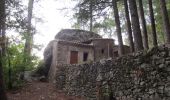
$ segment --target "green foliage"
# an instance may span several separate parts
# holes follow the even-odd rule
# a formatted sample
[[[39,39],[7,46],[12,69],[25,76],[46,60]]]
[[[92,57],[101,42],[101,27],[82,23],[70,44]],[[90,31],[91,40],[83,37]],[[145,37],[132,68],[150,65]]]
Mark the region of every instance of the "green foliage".
[[[98,26],[96,29],[96,24],[101,24],[100,22],[102,19],[104,17],[110,13],[106,10],[108,9],[111,2],[108,0],[104,1],[100,0],[77,0],[77,4],[74,9],[74,12],[73,19],[77,19],[76,20],[73,25],[72,27],[81,29],[85,29],[89,30],[90,28],[90,23],[94,24],[91,26],[95,29],[92,30],[96,32],[100,32],[100,30]],[[91,19],[93,20],[90,20]]]
[[[7,4],[6,9],[6,14],[7,12],[6,21],[7,30],[10,29],[11,31],[11,29],[15,30],[19,32],[21,32],[25,31],[26,27],[27,27],[26,24],[27,20],[26,22],[26,17],[25,12],[27,8],[24,5],[22,0],[6,0],[6,6]]]
[[[98,33],[102,35],[103,36],[112,37],[116,37],[115,33],[116,33],[113,14],[111,3],[111,0],[96,0],[94,4],[93,5],[93,31]],[[74,18],[77,19],[77,23],[76,21],[73,27],[82,29],[88,29],[88,24],[90,19],[89,14],[89,0],[83,0],[81,1],[77,0],[77,5],[78,6],[74,7],[78,9],[74,11],[78,13],[75,13]],[[165,34],[163,26],[162,16],[161,13],[160,4],[159,0],[152,0],[153,2],[153,6],[155,21],[156,25],[157,39],[159,45],[165,43]],[[120,0],[116,3],[118,4],[119,14],[121,25],[121,30],[123,34],[123,40],[124,38],[125,44],[127,41],[128,35],[123,33],[126,33],[127,31],[126,24],[124,7],[123,2],[124,1]],[[147,28],[149,40],[149,46],[152,47],[153,47],[153,42],[152,37],[151,24],[149,11],[148,7],[149,8],[148,0],[142,0],[143,4],[144,11],[147,24]],[[169,16],[170,19],[170,0],[166,0],[166,4]],[[80,10],[81,8],[81,12]],[[137,4],[138,6],[138,3]],[[82,11],[83,10],[85,11]],[[76,16],[78,17],[75,17]],[[83,20],[80,20],[81,19]],[[83,28],[82,27],[83,25]]]
[[[113,26],[115,26],[115,23],[113,18],[106,17],[105,19],[104,17],[104,20],[98,23],[96,22],[94,25],[94,30],[96,30],[98,32],[103,31],[105,34],[106,35],[107,33],[108,37],[112,38],[111,37],[116,35],[112,33],[115,33],[115,29],[114,31]]]
[[[8,82],[8,87],[9,89],[18,87],[22,86],[23,81],[24,82],[21,78],[21,76],[24,72],[25,71],[31,71],[35,69],[39,62],[39,58],[38,57],[34,55],[32,56],[28,56],[24,55],[24,42],[20,42],[22,41],[20,40],[15,39],[17,38],[13,39],[14,40],[16,41],[12,41],[12,36],[11,38],[10,36],[11,40],[10,38],[10,43],[8,45],[6,57],[5,57],[3,62],[4,62],[5,67],[4,68],[4,75],[6,83],[7,84]],[[29,60],[27,63],[23,63],[24,58],[30,59]]]
[[[40,60],[35,71],[34,75],[38,76],[42,76],[46,75],[46,70],[45,63],[42,59],[41,62]]]
[[[7,35],[5,36],[8,36],[8,32],[15,33],[20,33],[19,36],[13,35],[15,36],[9,36],[9,40],[6,49],[6,53],[4,57],[3,55],[3,64],[4,76],[6,84],[6,86],[10,89],[16,87],[21,86],[23,82],[20,77],[24,72],[25,71],[30,71],[36,68],[34,67],[37,66],[39,62],[39,58],[37,56],[33,55],[25,55],[24,52],[25,42],[24,40],[28,39],[28,32],[26,32],[27,30],[28,25],[27,16],[26,12],[28,11],[26,4],[25,6],[25,1],[21,0],[5,0],[6,6],[6,23],[6,31]],[[36,30],[32,24],[31,26],[31,30],[35,35]],[[40,45],[32,45],[33,48],[40,49]],[[24,62],[24,59],[27,59],[27,62]]]

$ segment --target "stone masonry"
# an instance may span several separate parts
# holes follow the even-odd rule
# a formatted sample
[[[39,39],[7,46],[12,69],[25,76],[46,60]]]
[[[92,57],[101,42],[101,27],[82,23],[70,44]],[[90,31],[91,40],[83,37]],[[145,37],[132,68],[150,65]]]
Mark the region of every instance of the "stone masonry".
[[[133,54],[114,59],[101,60],[97,62],[93,63],[78,64],[72,65],[60,65],[56,66],[57,70],[56,75],[56,84],[58,89],[60,89],[64,91],[69,95],[80,96],[84,97],[88,100],[112,100],[108,98],[114,97],[117,100],[170,100],[170,48],[164,46],[160,46],[147,51],[140,52]]]
[[[99,35],[93,32],[83,30],[73,29],[63,29],[56,35],[54,40],[53,40],[49,43],[44,51],[44,57],[45,67],[47,70],[46,75],[51,83],[55,81],[56,67],[57,66],[64,64],[81,64],[89,62],[94,62],[98,61],[102,59],[115,58],[119,56],[119,49],[118,51],[119,46],[114,44],[114,40],[109,38],[103,38]],[[129,46],[126,46],[124,45],[126,53],[127,55],[130,51],[129,50]]]

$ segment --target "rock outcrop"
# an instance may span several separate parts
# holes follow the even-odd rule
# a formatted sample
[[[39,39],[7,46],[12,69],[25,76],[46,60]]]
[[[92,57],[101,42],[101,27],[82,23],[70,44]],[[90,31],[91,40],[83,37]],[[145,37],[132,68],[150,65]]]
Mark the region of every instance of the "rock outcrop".
[[[136,53],[112,60],[102,60],[98,62],[88,64],[76,65],[66,65],[56,66],[57,68],[56,81],[57,88],[58,88],[65,91],[66,92],[70,95],[81,96],[83,96],[87,98],[87,100],[110,100],[109,97],[114,97],[118,100],[170,100],[170,48],[163,46],[159,47],[157,47],[150,50]]]
[[[43,56],[44,54],[44,65],[42,69],[41,67],[41,69],[46,77],[48,76],[48,73],[52,62],[52,58],[53,46],[53,41],[51,41],[45,49],[44,52]]]
[[[83,30],[75,29],[64,29],[60,31],[55,37],[55,39],[57,39],[69,41],[75,41],[73,42],[80,41],[84,41],[94,38],[103,38],[101,36],[93,32]]]

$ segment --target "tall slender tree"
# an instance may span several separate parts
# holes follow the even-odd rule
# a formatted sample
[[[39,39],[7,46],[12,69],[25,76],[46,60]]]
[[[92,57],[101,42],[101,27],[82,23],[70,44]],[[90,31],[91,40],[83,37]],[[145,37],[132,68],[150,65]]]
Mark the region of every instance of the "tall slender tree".
[[[31,55],[31,53],[33,42],[33,38],[32,27],[30,26],[32,26],[31,22],[32,20],[32,16],[33,8],[34,0],[29,0],[28,5],[28,12],[27,21],[27,25],[26,40],[24,50],[24,62],[22,63],[26,63],[30,60],[28,59]],[[23,69],[24,71],[24,68]]]
[[[142,37],[140,28],[139,19],[138,15],[137,10],[136,0],[129,0],[129,5],[131,17],[132,26],[134,38],[135,48],[136,52],[137,51],[145,49],[143,48]]]
[[[6,26],[5,23],[6,19],[5,6],[5,0],[1,0],[0,3],[0,41],[1,39],[0,44],[0,100],[7,100],[6,94],[5,93],[5,89],[3,77],[3,68],[2,59],[5,55],[4,56],[5,52],[5,29],[6,31],[5,26]]]
[[[93,2],[92,1],[94,0],[90,0],[90,10],[89,8],[90,14],[90,31],[94,30],[93,29]]]
[[[90,25],[88,25],[89,27],[89,31],[93,31],[93,23],[94,15],[93,15],[96,4],[94,3],[97,1],[93,0],[80,0],[82,1],[78,1],[78,3],[75,7],[76,10],[77,8],[77,11],[74,15],[75,18],[77,18],[77,23],[75,23],[76,28],[78,26],[80,28],[84,25],[86,26],[85,29],[86,27],[87,29],[87,25],[84,24],[88,24]]]
[[[131,52],[134,52],[134,46],[132,33],[131,24],[129,14],[129,10],[127,0],[124,0],[124,4],[125,14],[127,26],[127,30],[129,42],[130,46]]]
[[[139,9],[141,22],[143,33],[142,31],[143,35],[143,45],[145,49],[149,49],[148,42],[148,36],[147,32],[146,23],[145,16],[144,15],[143,4],[142,0],[137,1],[139,2]]]
[[[3,59],[2,53],[2,49],[0,47],[0,100],[7,100],[7,99],[5,91],[4,81],[3,76],[3,70],[2,57]]]
[[[118,10],[117,5],[117,0],[112,0],[112,2],[114,14],[115,21],[117,34],[119,46],[119,49],[120,55],[123,55],[124,53],[123,43],[121,31],[120,22]]]
[[[157,36],[156,31],[155,20],[154,16],[153,7],[152,0],[148,0],[149,8],[150,17],[151,23],[152,33],[153,45],[155,46],[159,45],[157,43]]]
[[[0,27],[1,31],[0,29],[0,35],[3,40],[2,39],[3,43],[1,43],[2,50],[3,54],[4,57],[5,53],[5,34],[6,26],[5,28],[6,24],[5,26],[6,19],[5,8],[5,2],[7,1],[3,0],[0,2],[1,3],[0,8],[0,18],[1,24],[0,22]]]
[[[166,35],[166,42],[169,43],[170,43],[170,24],[168,14],[166,5],[166,1],[164,0],[160,0],[161,14],[162,12],[163,19],[164,31]]]

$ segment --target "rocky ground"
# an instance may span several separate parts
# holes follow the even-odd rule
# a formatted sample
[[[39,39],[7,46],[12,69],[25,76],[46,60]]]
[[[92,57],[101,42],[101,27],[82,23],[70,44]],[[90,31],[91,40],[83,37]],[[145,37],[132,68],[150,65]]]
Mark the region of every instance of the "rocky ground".
[[[29,83],[22,88],[22,89],[15,91],[8,91],[8,93],[7,94],[9,99],[7,100],[85,100],[79,97],[76,97],[68,96],[60,91],[57,90],[55,85],[50,83],[44,82],[31,82],[33,83]]]

